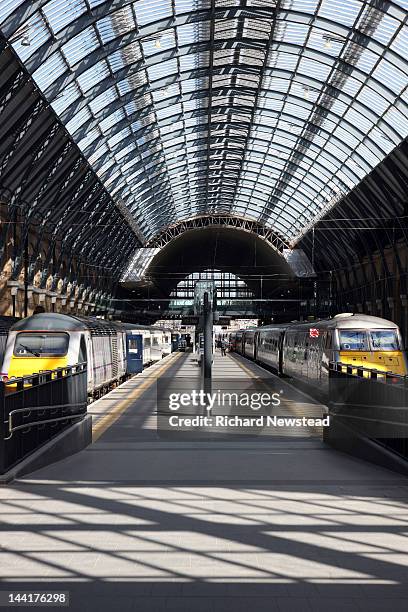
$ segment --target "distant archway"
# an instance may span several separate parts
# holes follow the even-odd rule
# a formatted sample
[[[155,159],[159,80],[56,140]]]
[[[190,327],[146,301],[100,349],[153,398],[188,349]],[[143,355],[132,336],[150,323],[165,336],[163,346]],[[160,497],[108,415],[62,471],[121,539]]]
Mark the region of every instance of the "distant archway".
[[[269,294],[284,282],[293,279],[293,271],[280,252],[255,233],[237,228],[209,225],[204,227],[186,230],[169,241],[153,258],[146,270],[145,279],[150,282],[152,291],[164,297],[170,294],[181,280],[194,272],[199,272],[208,269],[215,269],[235,274],[244,280],[254,295]]]

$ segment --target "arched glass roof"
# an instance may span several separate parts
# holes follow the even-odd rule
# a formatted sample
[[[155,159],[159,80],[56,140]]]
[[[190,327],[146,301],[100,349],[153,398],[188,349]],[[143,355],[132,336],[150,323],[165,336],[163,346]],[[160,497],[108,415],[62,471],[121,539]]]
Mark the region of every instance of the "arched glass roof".
[[[408,135],[408,1],[319,0],[1,0],[0,5],[0,28],[111,194],[122,201],[131,212],[147,240],[165,226],[193,216],[212,213],[238,215],[264,223],[291,244],[366,175]]]

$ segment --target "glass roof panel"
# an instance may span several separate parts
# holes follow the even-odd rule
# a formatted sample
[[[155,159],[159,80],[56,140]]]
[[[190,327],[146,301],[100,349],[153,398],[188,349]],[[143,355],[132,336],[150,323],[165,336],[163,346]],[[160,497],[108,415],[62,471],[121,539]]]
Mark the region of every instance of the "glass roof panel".
[[[294,244],[312,222],[352,188],[408,135],[408,2],[374,3],[364,0],[282,0],[272,12],[270,0],[215,0],[213,12],[211,0],[115,0],[46,0],[33,3],[26,0],[3,0],[0,4],[0,28],[110,192],[125,202],[148,241],[165,225],[193,214],[220,212],[248,216],[274,229],[288,243]]]
[[[127,33],[135,30],[135,22],[132,10],[130,6],[126,6],[121,9],[114,12],[105,18],[100,19],[96,24],[97,30],[101,38],[102,44],[106,44],[116,38]]]
[[[14,10],[18,8],[22,3],[22,0],[3,0],[0,4],[0,23],[4,21],[8,16],[12,14]]]
[[[51,33],[43,16],[36,12],[30,19],[17,30],[12,40],[12,46],[23,61],[28,60],[45,42],[51,38]]]
[[[69,10],[67,10],[67,0],[50,0],[43,8],[43,12],[54,34],[57,33],[80,16],[87,11],[87,5],[85,0],[69,0]]]
[[[60,76],[66,71],[66,64],[62,55],[58,51],[47,59],[33,74],[33,77],[37,85],[44,91]]]
[[[172,16],[172,4],[171,0],[138,0],[134,5],[138,25],[142,26],[161,19]]]
[[[99,42],[94,27],[90,27],[75,36],[62,46],[62,52],[71,67],[85,57],[99,46]]]

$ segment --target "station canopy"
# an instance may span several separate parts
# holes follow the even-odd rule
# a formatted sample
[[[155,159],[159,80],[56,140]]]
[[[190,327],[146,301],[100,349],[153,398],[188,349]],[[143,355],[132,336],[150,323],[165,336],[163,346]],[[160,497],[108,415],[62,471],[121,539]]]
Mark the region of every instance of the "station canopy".
[[[326,212],[364,177],[408,135],[408,1],[310,0],[0,0],[0,28],[63,123],[114,199],[122,201],[133,215],[146,241],[168,226],[188,218],[203,215],[225,214],[255,220],[273,229],[288,245],[293,245]]]

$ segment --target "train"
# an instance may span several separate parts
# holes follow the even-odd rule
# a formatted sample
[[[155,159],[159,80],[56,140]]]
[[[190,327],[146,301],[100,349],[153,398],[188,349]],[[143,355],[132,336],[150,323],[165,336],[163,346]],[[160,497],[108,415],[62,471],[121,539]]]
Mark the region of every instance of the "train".
[[[171,330],[152,326],[147,326],[55,313],[40,313],[17,321],[9,329],[0,376],[7,380],[87,362],[87,375],[88,395],[96,399],[121,382],[171,353],[173,347]]]
[[[381,318],[363,314],[343,313],[328,319],[309,322],[296,322],[270,325],[238,331],[230,335],[230,349],[272,370],[281,376],[288,376],[315,390],[319,396],[326,397],[328,392],[330,363],[339,363],[403,375],[408,373],[407,361],[399,328],[395,323]]]
[[[11,326],[19,320],[16,317],[0,316],[0,361],[5,352],[9,331]]]

